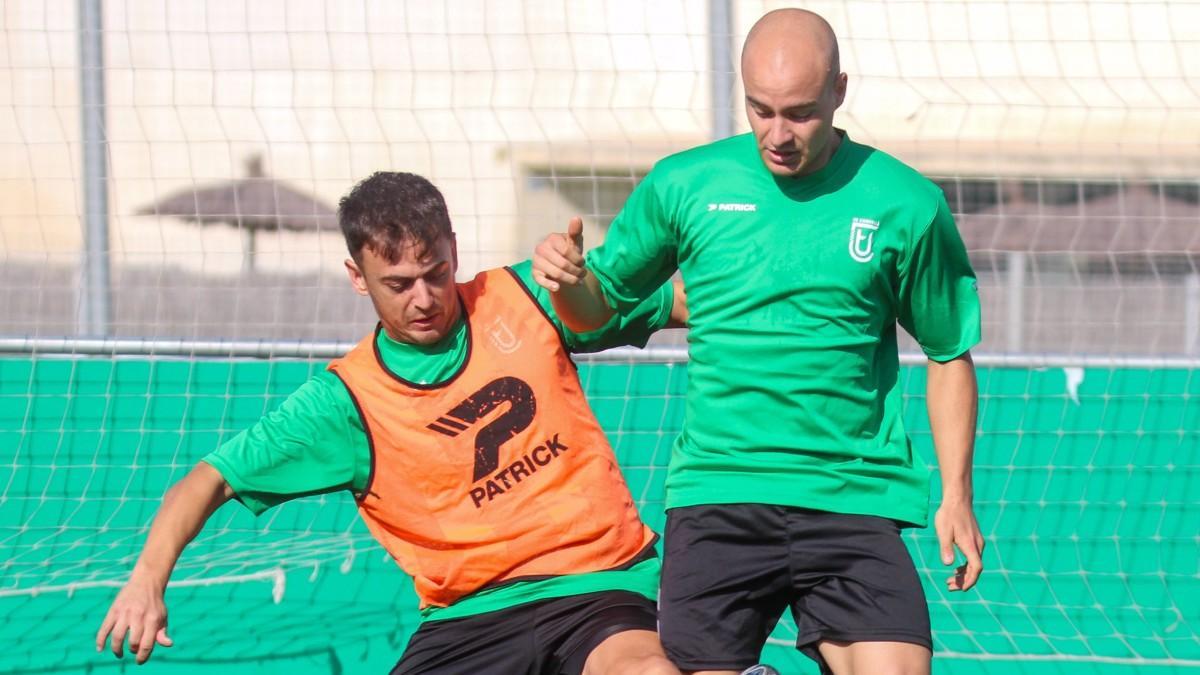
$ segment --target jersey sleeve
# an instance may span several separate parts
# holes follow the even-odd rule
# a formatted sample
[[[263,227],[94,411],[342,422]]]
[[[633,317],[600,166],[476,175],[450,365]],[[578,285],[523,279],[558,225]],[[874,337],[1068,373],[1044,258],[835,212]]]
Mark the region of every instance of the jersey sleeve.
[[[202,459],[217,470],[231,487],[237,499],[256,515],[293,498],[347,489],[358,493],[366,484],[370,469],[370,454],[368,442],[361,420],[346,388],[333,373],[323,372],[306,382],[273,411]]]
[[[635,189],[613,222],[602,245],[589,252],[586,257],[588,267],[596,277],[610,306],[619,313],[628,313],[669,280],[677,268],[679,240],[673,217],[660,192],[656,172],[652,170]]]
[[[668,282],[659,287],[647,298],[633,307],[628,313],[616,314],[601,328],[585,333],[574,333],[566,327],[556,313],[549,292],[536,283],[532,276],[532,262],[527,260],[510,267],[520,282],[534,299],[559,332],[570,351],[581,353],[595,352],[619,346],[631,346],[644,347],[652,333],[665,327],[669,319],[674,299],[673,283]]]
[[[936,361],[947,361],[963,354],[981,340],[980,305],[975,275],[970,265],[966,250],[944,197],[939,194],[937,210],[930,224],[913,243],[908,256],[900,268],[898,320],[902,327],[913,336],[929,358]]]

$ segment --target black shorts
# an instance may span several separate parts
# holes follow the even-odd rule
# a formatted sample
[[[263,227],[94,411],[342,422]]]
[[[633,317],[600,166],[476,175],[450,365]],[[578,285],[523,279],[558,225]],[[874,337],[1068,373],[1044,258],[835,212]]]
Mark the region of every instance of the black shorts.
[[[790,607],[798,629],[797,648],[828,670],[816,647],[820,641],[897,641],[932,647],[928,608],[916,569],[900,537],[898,522],[880,517],[828,513],[797,508],[755,504],[727,504],[676,508],[668,511],[660,599],[660,636],[669,658],[684,670],[743,669],[757,662],[764,643],[786,607]]]
[[[424,622],[411,638],[403,656],[392,671],[392,675],[413,675],[426,673],[476,675],[483,673],[499,673],[519,675],[579,675],[590,653],[609,636],[629,630],[656,630],[656,612],[654,602],[638,594],[624,591],[606,591],[544,600],[468,617]]]

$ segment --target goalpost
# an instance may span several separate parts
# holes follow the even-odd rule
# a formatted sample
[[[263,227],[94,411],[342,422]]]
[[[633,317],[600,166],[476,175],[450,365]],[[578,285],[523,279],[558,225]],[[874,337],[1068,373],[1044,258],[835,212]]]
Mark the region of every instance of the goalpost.
[[[256,420],[373,326],[371,305],[350,293],[341,264],[346,253],[328,212],[353,182],[380,168],[424,173],[445,192],[459,238],[460,277],[527,257],[538,238],[581,213],[593,246],[640,177],[663,155],[706,141],[714,132],[714,105],[730,105],[734,132],[744,131],[736,75],[712,77],[713,3],[691,0],[397,2],[128,0],[102,6],[111,302],[107,335],[80,330],[84,279],[82,127],[75,2],[19,0],[3,5],[0,79],[0,430],[0,633],[7,641],[0,672],[72,671],[116,665],[89,647],[95,628],[133,563],[163,491],[207,452]],[[867,0],[790,3],[823,13],[838,32],[851,93],[837,120],[854,137],[903,158],[944,187],[979,276],[986,339],[976,353],[981,393],[975,472],[977,514],[989,545],[978,590],[950,596],[932,529],[905,533],[930,601],[937,671],[951,673],[1177,673],[1200,669],[1200,269],[1200,7],[1190,2]],[[234,504],[219,511],[178,563],[168,601],[176,647],[155,655],[161,670],[326,673],[390,668],[417,622],[412,589],[360,523],[347,495],[325,495],[290,503],[254,519]],[[661,533],[664,471],[683,417],[687,348],[682,332],[667,332],[644,351],[620,350],[579,359],[589,399],[613,442],[645,520]],[[901,376],[913,449],[934,465],[925,412],[923,361],[907,341]],[[747,28],[762,13],[785,3],[732,0],[726,28],[734,64]],[[796,628],[785,618],[763,656],[785,673],[816,671],[790,648]],[[266,220],[237,190],[260,190],[287,219]],[[201,219],[202,191],[233,195]],[[191,194],[191,216],[169,202]]]

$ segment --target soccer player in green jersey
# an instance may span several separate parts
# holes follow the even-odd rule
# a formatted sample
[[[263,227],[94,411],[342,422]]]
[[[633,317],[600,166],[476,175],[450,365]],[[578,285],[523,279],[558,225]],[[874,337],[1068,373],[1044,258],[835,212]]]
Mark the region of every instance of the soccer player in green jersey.
[[[901,413],[896,324],[913,336],[927,355],[927,406],[941,475],[942,499],[934,520],[943,563],[953,565],[956,546],[967,560],[946,581],[949,590],[969,590],[980,576],[983,541],[973,510],[971,470],[978,391],[969,350],[980,340],[980,312],[974,275],[941,190],[916,172],[883,152],[855,142],[832,123],[848,89],[831,26],[812,12],[791,9],[768,12],[749,32],[741,60],[750,132],[662,159],[636,188],[600,246],[583,258],[581,221],[539,243],[534,258],[534,278],[550,290],[559,315],[572,330],[585,330],[629,309],[679,269],[687,291],[690,333],[686,417],[667,475],[665,554],[660,597],[660,633],[668,655],[685,671],[729,674],[754,662],[778,617],[790,607],[798,628],[797,646],[829,672],[844,674],[929,673],[931,656],[929,614],[917,571],[900,538],[900,528],[927,525],[929,475],[906,436]]]
[[[336,491],[350,491],[371,532],[415,581],[424,619],[393,672],[402,675],[508,673],[591,675],[679,674],[664,655],[655,632],[659,564],[652,534],[641,522],[602,430],[589,410],[568,352],[598,350],[617,344],[644,344],[653,330],[682,321],[685,310],[670,285],[663,285],[635,310],[595,331],[579,335],[561,327],[546,292],[532,281],[529,262],[481,273],[472,281],[455,284],[456,242],[442,194],[424,178],[406,173],[377,173],[355,187],[340,203],[339,220],[352,258],[345,261],[354,290],[371,298],[381,322],[375,332],[292,394],[273,412],[208,455],[166,495],[127,584],[119,591],[96,636],[97,651],[108,643],[119,658],[127,641],[139,664],[148,660],[156,644],[170,647],[163,591],[180,553],[218,507],[233,498],[257,514],[293,498]]]

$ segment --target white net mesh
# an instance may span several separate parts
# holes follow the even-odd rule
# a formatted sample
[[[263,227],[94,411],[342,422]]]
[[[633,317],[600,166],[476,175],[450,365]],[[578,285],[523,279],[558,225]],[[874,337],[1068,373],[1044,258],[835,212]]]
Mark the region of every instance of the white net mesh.
[[[11,356],[0,359],[0,601],[10,645],[0,669],[33,672],[100,667],[86,637],[131,564],[162,491],[207,451],[269,409],[343,345],[374,325],[372,307],[350,291],[340,264],[346,253],[329,214],[352,183],[379,169],[425,174],[445,192],[458,235],[460,277],[526,257],[540,236],[582,213],[594,244],[638,180],[660,156],[710,139],[714,121],[710,40],[727,38],[735,59],[748,26],[779,2],[733,2],[729,27],[710,23],[710,2],[686,1],[227,2],[128,0],[103,5],[110,292],[107,336],[127,343],[66,342],[83,336],[83,183],[78,6],[66,0],[15,0],[0,9],[0,333]],[[794,3],[823,13],[838,32],[851,91],[837,121],[854,137],[900,157],[943,185],[979,275],[985,316],[976,483],[990,567],[977,594],[947,598],[931,531],[908,539],[928,589],[941,672],[1181,672],[1200,667],[1200,520],[1192,516],[1200,467],[1200,182],[1200,5],[1190,2],[868,1]],[[389,667],[415,623],[411,593],[359,524],[349,501],[329,496],[288,505],[255,520],[231,508],[218,514],[180,563],[173,619],[184,637],[170,668],[228,667],[330,672]],[[661,532],[663,471],[680,422],[684,365],[651,365],[623,357],[584,371],[593,404],[615,443],[646,519]],[[906,423],[929,459],[921,369],[905,369]],[[785,620],[767,652],[788,673],[812,668],[783,646],[796,634]],[[199,646],[204,631],[225,646],[224,663]],[[314,358],[310,361],[230,359],[233,354]],[[353,628],[349,641],[328,639],[334,625]],[[271,638],[248,633],[247,627],[275,625]],[[656,345],[683,345],[680,334],[663,334]]]

